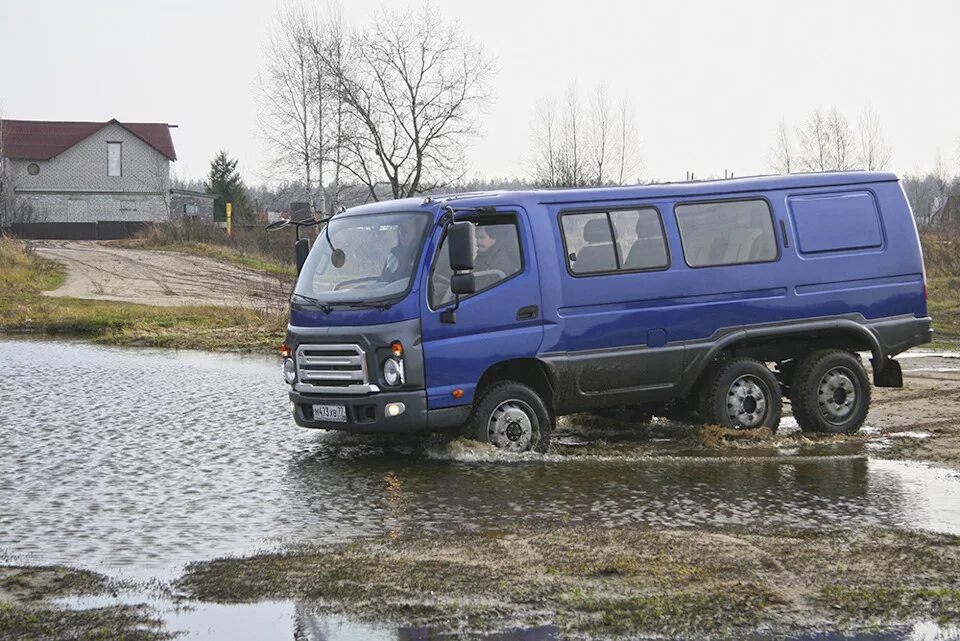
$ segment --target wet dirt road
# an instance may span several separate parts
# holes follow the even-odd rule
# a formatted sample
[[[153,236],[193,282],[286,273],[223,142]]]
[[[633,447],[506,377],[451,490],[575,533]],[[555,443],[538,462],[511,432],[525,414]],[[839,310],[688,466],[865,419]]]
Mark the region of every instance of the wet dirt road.
[[[204,257],[175,252],[123,248],[93,241],[32,241],[31,245],[39,255],[65,264],[69,273],[63,286],[46,295],[99,300],[107,300],[164,306],[191,305],[222,305],[260,308],[284,299],[290,286],[277,277]]]
[[[545,456],[506,456],[459,439],[362,437],[297,429],[288,415],[278,358],[100,347],[78,343],[0,340],[0,561],[33,565],[55,563],[92,569],[114,577],[173,579],[187,562],[229,555],[243,555],[290,546],[415,533],[494,532],[527,524],[740,530],[899,528],[960,534],[960,473],[947,466],[893,459],[904,453],[957,465],[950,454],[960,410],[960,360],[951,354],[904,357],[906,390],[877,390],[865,434],[852,438],[811,442],[793,433],[789,417],[777,438],[715,449],[699,447],[690,427],[660,423],[639,430],[591,426],[574,418],[559,432],[555,451]],[[372,632],[349,622],[320,638],[379,638]],[[333,623],[307,613],[292,618],[320,629]],[[303,607],[278,606],[285,622]],[[388,625],[380,638],[400,634]]]

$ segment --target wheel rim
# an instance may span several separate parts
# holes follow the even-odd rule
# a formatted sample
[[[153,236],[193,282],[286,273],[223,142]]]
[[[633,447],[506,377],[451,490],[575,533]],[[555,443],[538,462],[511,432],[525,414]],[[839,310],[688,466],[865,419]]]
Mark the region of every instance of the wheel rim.
[[[727,416],[734,427],[749,429],[756,428],[763,424],[766,417],[768,404],[768,392],[762,380],[752,375],[743,375],[733,381],[728,390],[726,401],[726,410]]]
[[[530,405],[520,399],[510,399],[502,402],[495,408],[488,419],[487,425],[489,440],[491,444],[501,449],[516,452],[523,452],[534,448],[539,440],[539,427],[536,415]]]
[[[854,374],[847,367],[836,367],[827,371],[821,379],[818,385],[817,398],[820,411],[823,418],[832,424],[841,424],[848,420],[854,412],[858,398],[857,387]]]

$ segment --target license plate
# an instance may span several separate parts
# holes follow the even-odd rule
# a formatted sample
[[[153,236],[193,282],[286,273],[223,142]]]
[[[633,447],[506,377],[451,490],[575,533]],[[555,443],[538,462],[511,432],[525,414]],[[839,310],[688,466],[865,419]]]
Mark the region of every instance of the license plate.
[[[344,405],[313,405],[314,420],[334,422],[347,422],[346,409]]]

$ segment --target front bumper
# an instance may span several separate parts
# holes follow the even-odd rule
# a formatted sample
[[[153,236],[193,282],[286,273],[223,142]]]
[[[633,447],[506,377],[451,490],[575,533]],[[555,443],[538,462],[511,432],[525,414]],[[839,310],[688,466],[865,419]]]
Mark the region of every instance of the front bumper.
[[[385,392],[364,396],[323,395],[304,394],[291,390],[288,396],[294,405],[293,415],[297,425],[304,427],[367,433],[412,432],[429,432],[461,425],[469,416],[470,406],[465,406],[431,411],[427,409],[425,390]],[[313,419],[313,405],[343,405],[346,409],[347,422],[334,422]],[[388,417],[384,409],[388,403],[404,403],[405,411],[398,416]]]

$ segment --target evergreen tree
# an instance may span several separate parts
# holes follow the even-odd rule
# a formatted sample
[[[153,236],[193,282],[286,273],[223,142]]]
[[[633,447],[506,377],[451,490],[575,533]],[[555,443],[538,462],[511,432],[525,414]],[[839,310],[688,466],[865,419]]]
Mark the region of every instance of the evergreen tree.
[[[236,168],[239,160],[229,158],[226,152],[221,150],[211,162],[208,178],[205,184],[208,193],[215,194],[216,198],[214,204],[214,221],[226,221],[226,203],[233,202],[233,222],[250,222],[252,218],[252,212],[247,202],[246,195],[246,188],[240,175]]]

